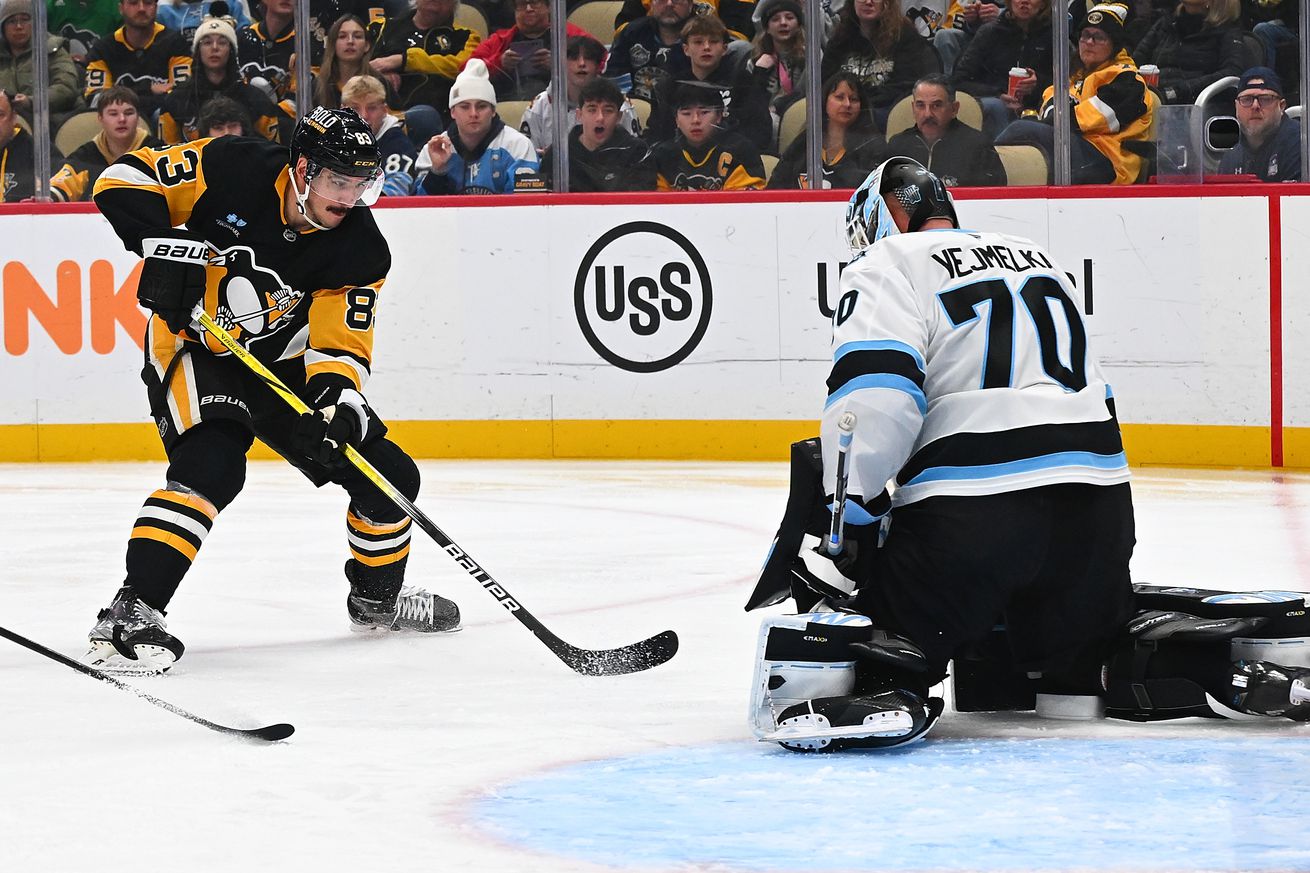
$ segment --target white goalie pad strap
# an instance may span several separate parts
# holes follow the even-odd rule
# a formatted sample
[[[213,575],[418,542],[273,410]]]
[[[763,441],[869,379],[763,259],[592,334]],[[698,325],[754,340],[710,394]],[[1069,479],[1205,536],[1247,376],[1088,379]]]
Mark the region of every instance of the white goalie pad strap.
[[[1256,638],[1236,637],[1231,640],[1231,660],[1266,661],[1289,667],[1310,667],[1310,637],[1269,638]]]
[[[207,244],[201,241],[186,240],[175,237],[152,237],[142,239],[142,249],[144,257],[196,264],[204,266],[208,264],[210,255]]]
[[[766,617],[762,622],[757,646],[749,709],[749,720],[756,737],[763,739],[777,729],[776,716],[783,708],[815,698],[847,695],[853,689],[855,680],[854,659],[832,660],[815,660],[803,658],[771,659],[767,657],[770,634],[777,630],[803,631],[813,626],[872,627],[872,622],[866,616],[829,612]]]

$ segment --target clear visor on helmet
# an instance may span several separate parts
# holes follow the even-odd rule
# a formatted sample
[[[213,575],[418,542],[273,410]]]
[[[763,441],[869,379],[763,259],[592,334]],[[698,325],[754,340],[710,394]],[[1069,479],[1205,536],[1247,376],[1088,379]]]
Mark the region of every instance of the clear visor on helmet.
[[[377,201],[383,190],[384,177],[380,167],[370,176],[352,176],[339,173],[330,169],[323,168],[314,173],[307,183],[309,192],[336,204],[349,207],[360,206],[371,206]]]

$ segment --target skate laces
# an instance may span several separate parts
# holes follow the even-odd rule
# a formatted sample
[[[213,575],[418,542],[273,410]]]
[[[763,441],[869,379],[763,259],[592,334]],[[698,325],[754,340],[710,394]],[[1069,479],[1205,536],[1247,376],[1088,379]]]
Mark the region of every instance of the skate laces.
[[[404,586],[401,590],[398,601],[399,613],[398,618],[431,623],[434,619],[434,596],[422,589],[410,586]]]

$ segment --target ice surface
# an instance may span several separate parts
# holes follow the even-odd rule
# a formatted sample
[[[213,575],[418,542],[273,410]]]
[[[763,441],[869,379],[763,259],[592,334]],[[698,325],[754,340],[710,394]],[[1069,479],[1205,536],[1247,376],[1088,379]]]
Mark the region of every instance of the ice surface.
[[[605,649],[673,627],[683,642],[674,661],[644,674],[591,678],[570,672],[417,530],[410,577],[460,602],[466,630],[434,639],[353,634],[344,613],[344,494],[315,490],[293,471],[276,463],[252,464],[245,493],[220,519],[169,611],[170,628],[189,648],[171,675],[137,682],[153,694],[212,720],[247,727],[289,720],[298,730],[289,742],[260,747],[225,738],[0,639],[0,871],[333,871],[844,870],[1298,870],[1310,868],[1296,787],[1310,772],[1310,728],[1283,722],[1074,723],[948,712],[927,743],[894,755],[797,756],[752,740],[744,719],[758,617],[741,611],[786,500],[783,464],[424,462],[421,507],[551,629],[574,645]],[[0,465],[0,624],[68,654],[80,655],[86,632],[121,580],[124,543],[140,503],[162,480],[162,465]],[[1310,475],[1146,469],[1135,478],[1138,518],[1137,581],[1228,589],[1310,589]]]

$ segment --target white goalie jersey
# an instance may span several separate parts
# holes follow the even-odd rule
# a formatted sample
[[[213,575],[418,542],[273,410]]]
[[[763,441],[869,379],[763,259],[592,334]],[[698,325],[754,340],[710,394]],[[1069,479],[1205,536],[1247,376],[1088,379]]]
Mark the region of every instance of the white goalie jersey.
[[[844,269],[834,318],[833,357],[822,427],[826,491],[834,493],[839,418],[849,410],[858,420],[850,450],[848,493],[871,500],[892,483],[892,505],[903,505],[937,495],[987,495],[1059,483],[1117,484],[1130,479],[1110,389],[1090,348],[1082,316],[1083,296],[1040,246],[1016,236],[959,230],[942,230],[890,236],[867,249]]]

